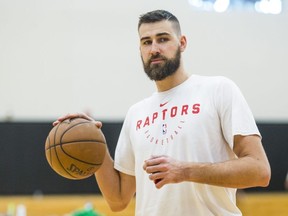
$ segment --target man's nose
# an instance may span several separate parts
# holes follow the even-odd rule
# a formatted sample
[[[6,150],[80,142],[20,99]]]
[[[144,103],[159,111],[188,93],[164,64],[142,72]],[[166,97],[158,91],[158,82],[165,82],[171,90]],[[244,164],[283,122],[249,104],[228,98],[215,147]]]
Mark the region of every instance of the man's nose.
[[[158,44],[155,42],[154,41],[151,45],[151,49],[150,52],[152,55],[159,54],[160,53],[160,49]]]

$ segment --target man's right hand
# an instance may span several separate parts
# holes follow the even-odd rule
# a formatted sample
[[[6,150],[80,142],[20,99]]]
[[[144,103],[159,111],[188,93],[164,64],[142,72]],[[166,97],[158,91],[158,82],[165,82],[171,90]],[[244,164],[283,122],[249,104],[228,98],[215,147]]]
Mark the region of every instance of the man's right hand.
[[[77,118],[81,118],[86,119],[90,121],[95,122],[95,124],[100,130],[102,126],[102,122],[98,121],[96,121],[92,118],[86,114],[84,113],[72,113],[74,114],[69,113],[65,115],[60,117],[55,121],[53,122],[53,126],[55,126],[63,121],[65,121],[67,119]]]

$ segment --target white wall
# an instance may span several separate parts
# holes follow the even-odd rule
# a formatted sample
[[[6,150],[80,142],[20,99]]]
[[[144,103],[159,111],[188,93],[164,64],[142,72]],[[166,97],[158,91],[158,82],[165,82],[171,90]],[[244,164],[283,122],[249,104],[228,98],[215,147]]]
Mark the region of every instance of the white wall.
[[[288,63],[288,12],[277,16],[257,14],[250,12],[239,12],[220,14],[201,12],[197,12],[191,9],[187,1],[159,0],[126,0],[118,1],[106,0],[101,2],[93,0],[0,0],[0,120],[6,120],[7,116],[15,120],[50,120],[68,112],[90,112],[95,118],[105,120],[122,120],[129,106],[152,93],[155,89],[153,83],[146,78],[139,55],[138,45],[137,24],[139,15],[149,10],[158,9],[167,9],[174,13],[179,19],[182,25],[182,30],[188,39],[188,47],[184,55],[187,70],[191,73],[206,75],[223,75],[233,79],[242,90],[257,120],[262,121],[288,121],[288,103],[287,99]]]

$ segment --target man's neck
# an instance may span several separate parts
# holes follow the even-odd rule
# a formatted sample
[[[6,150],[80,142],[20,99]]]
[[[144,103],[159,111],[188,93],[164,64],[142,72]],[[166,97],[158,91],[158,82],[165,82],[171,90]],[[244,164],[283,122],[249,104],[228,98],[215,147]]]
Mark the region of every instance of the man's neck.
[[[159,81],[156,81],[156,85],[159,93],[160,92],[166,91],[175,87],[179,85],[185,81],[189,78],[189,76],[183,69],[179,69],[181,70],[177,70],[173,75],[167,77],[163,80]]]

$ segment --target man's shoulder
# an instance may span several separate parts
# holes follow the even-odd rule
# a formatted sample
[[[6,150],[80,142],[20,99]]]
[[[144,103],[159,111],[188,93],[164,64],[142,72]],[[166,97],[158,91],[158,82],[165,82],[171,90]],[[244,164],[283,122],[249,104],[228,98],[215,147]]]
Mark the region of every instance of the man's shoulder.
[[[229,77],[221,76],[222,75],[217,76],[201,75],[192,75],[192,79],[193,79],[198,82],[216,83],[229,82],[231,82],[231,79],[227,78]]]
[[[191,82],[191,86],[201,89],[207,89],[205,90],[219,88],[234,85],[234,82],[230,79],[228,77],[222,76],[213,76],[197,75],[193,75],[190,80]]]

